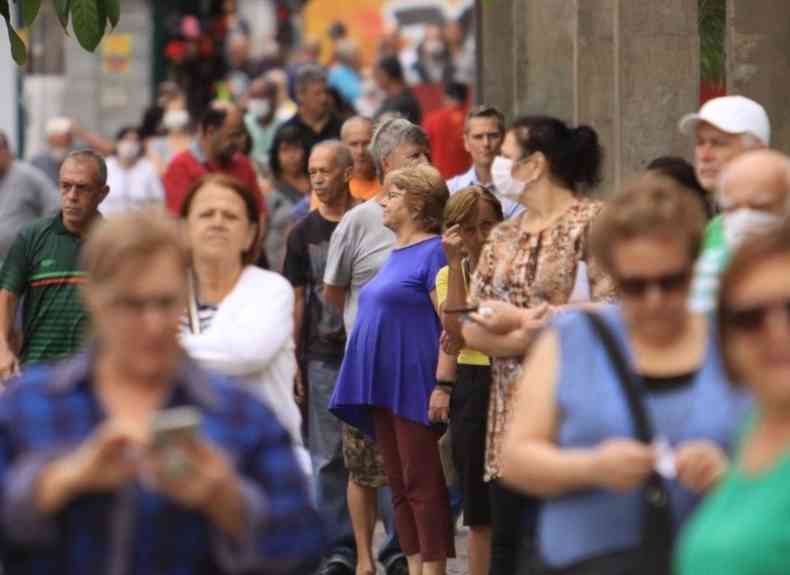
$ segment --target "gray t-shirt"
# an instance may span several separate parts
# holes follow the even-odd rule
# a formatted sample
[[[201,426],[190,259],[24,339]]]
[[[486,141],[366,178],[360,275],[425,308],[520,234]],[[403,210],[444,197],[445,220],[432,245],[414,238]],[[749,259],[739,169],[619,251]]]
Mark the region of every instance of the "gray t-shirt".
[[[58,190],[40,170],[24,162],[14,161],[4,176],[0,176],[0,262],[6,257],[8,250],[22,228],[28,224],[42,217],[52,214],[60,208],[60,198]]]
[[[332,234],[324,276],[324,283],[332,286],[349,288],[344,309],[344,321],[346,332],[350,337],[357,314],[359,293],[362,287],[376,275],[389,256],[395,241],[395,234],[383,225],[383,209],[376,199],[370,199],[346,213]]]

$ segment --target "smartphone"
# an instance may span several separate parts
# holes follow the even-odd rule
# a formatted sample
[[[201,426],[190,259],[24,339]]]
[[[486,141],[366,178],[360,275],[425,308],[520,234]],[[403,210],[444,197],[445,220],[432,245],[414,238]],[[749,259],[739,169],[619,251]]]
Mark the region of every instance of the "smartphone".
[[[442,310],[444,314],[445,313],[455,313],[464,314],[473,313],[478,311],[479,307],[477,304],[473,306],[453,307],[446,307]]]
[[[179,407],[159,411],[154,415],[151,427],[152,442],[155,447],[161,447],[197,436],[201,421],[201,413],[194,407]]]

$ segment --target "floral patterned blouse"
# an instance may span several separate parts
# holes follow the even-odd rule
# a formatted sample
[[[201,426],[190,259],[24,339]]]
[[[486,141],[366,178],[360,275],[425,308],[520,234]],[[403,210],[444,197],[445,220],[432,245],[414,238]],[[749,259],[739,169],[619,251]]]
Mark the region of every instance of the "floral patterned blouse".
[[[549,227],[537,232],[522,231],[522,224],[525,214],[499,224],[492,232],[483,250],[471,284],[470,294],[473,301],[488,299],[504,301],[522,308],[534,307],[544,302],[557,306],[566,304],[574,290],[578,262],[586,262],[591,301],[613,301],[616,291],[612,281],[588,255],[588,231],[591,223],[604,206],[600,203],[583,197],[569,207],[565,214]],[[489,481],[499,476],[501,443],[511,407],[514,385],[520,374],[523,357],[492,358],[492,382],[487,425],[485,479]]]

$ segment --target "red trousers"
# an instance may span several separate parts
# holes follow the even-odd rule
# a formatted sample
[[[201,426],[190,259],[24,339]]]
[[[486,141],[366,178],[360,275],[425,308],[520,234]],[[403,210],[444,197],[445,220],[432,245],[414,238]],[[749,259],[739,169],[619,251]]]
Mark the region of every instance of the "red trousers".
[[[432,430],[420,424],[398,417],[388,410],[377,408],[374,413],[376,440],[383,458],[385,470],[391,490],[396,529],[402,550],[408,556],[420,554],[423,562],[439,561],[454,556],[454,541],[448,493],[438,450],[438,435]]]

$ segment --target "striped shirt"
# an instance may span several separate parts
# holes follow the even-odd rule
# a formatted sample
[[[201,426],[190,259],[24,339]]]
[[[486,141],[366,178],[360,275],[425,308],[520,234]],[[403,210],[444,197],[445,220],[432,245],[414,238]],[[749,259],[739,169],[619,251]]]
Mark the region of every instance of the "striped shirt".
[[[71,354],[80,347],[88,318],[79,297],[79,285],[84,282],[84,274],[78,267],[81,238],[65,229],[59,212],[54,216],[41,219],[23,228],[14,241],[0,271],[0,288],[11,292],[23,300],[23,345],[20,358],[23,363],[47,361]]]

